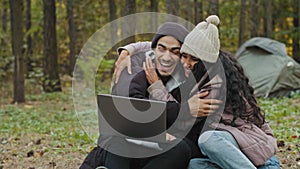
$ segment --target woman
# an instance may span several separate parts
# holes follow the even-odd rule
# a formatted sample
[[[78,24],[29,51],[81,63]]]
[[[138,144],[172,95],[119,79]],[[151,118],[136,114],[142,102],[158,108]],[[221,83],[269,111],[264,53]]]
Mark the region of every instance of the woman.
[[[210,118],[209,126],[216,129],[207,131],[200,135],[198,142],[199,147],[203,155],[207,156],[207,158],[192,159],[188,168],[194,169],[207,168],[245,168],[249,169],[259,167],[264,168],[264,165],[275,160],[275,164],[268,165],[279,169],[279,165],[277,158],[273,157],[277,149],[277,145],[276,140],[257,103],[253,92],[253,88],[249,85],[249,81],[239,63],[230,54],[219,50],[220,44],[217,26],[219,22],[219,18],[215,15],[207,18],[205,22],[199,23],[188,35],[185,39],[181,49],[182,53],[189,54],[200,59],[205,65],[207,70],[213,69],[214,70],[218,68],[216,64],[219,60],[223,65],[225,76],[222,86],[226,85],[226,98],[225,107],[222,112],[218,111],[211,115],[220,118]]]
[[[280,168],[278,159],[274,156],[276,149],[276,140],[273,135],[272,131],[266,122],[261,110],[256,101],[253,92],[253,88],[248,83],[248,79],[245,75],[243,69],[236,59],[229,54],[223,51],[220,51],[219,58],[223,66],[226,78],[226,85],[227,87],[225,109],[221,116],[220,122],[217,122],[210,124],[216,128],[216,130],[205,131],[201,134],[198,141],[199,147],[203,155],[208,156],[205,158],[195,158],[190,161],[189,169],[195,169],[208,168],[212,169],[231,168],[254,168],[258,167],[259,169],[276,168]],[[194,69],[199,69],[196,65]]]

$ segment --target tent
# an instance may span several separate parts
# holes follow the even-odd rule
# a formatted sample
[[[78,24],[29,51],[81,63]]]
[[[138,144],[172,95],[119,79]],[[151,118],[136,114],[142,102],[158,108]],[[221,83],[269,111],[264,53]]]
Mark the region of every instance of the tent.
[[[236,53],[236,56],[239,62],[243,67],[246,74],[249,78],[249,83],[254,88],[254,92],[255,96],[260,97],[272,97],[289,96],[293,92],[300,92],[300,64],[287,55],[286,48],[285,44],[279,42],[268,38],[260,37],[256,37],[247,41],[240,47]]]

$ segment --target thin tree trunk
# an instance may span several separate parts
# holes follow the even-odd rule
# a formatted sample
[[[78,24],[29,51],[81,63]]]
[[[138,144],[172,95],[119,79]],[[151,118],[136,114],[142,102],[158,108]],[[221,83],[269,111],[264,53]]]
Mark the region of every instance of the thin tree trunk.
[[[166,11],[168,14],[172,14],[173,15],[178,16],[178,13],[180,9],[179,7],[179,3],[178,0],[165,0],[166,6]],[[172,21],[176,22],[177,20],[177,18],[176,17],[172,17],[167,19],[170,21]]]
[[[158,0],[150,0],[150,4],[151,12],[158,12]]]
[[[124,43],[124,44],[128,44],[134,42],[135,42],[135,26],[136,28],[135,20],[134,16],[131,16],[128,21],[125,22],[124,25],[125,26],[123,30],[126,36],[131,36],[125,40]],[[134,14],[136,10],[136,1],[134,0],[126,0],[126,12],[125,14],[127,15]]]
[[[300,1],[296,0],[294,0],[293,7],[294,5],[294,11],[293,9],[294,16],[293,21],[295,32],[294,30],[293,34],[298,34],[298,33],[300,29],[299,27],[299,23],[300,13],[299,14]],[[300,40],[299,35],[295,36],[293,36],[293,56],[295,60],[299,63],[300,63],[300,49],[299,42]]]
[[[110,16],[109,14],[111,25],[111,30],[110,28],[111,32],[110,31],[111,35],[111,45],[115,45],[115,44],[117,41],[117,30],[118,28],[116,23],[112,21],[115,21],[113,20],[117,19],[116,13],[117,9],[115,2],[115,0],[109,0],[109,10]]]
[[[8,0],[3,0],[1,6],[2,4],[1,16],[2,24],[1,26],[4,34],[7,34],[7,27],[9,18],[8,14],[9,6]],[[3,37],[1,38],[0,39],[0,44],[1,46],[5,46],[6,44],[6,39],[8,38]],[[9,65],[8,63],[7,66],[4,67],[10,67],[8,66],[12,64],[12,60]]]
[[[250,23],[250,34],[251,38],[253,37],[257,37],[258,35],[259,22],[258,13],[258,9],[259,5],[258,4],[258,0],[251,0],[250,3],[251,8]]]
[[[76,39],[75,27],[73,13],[73,0],[67,0],[67,14],[69,29],[69,36],[70,40],[69,47],[70,52],[69,61],[69,75],[72,76],[73,76],[73,70],[75,65],[76,57],[76,49],[75,45]]]
[[[7,30],[8,18],[8,14],[7,10],[8,12],[7,8],[8,10],[7,4],[7,0],[4,0],[2,3],[2,4],[4,8],[3,7],[2,22],[2,28],[5,33]]]
[[[208,10],[209,15],[219,15],[219,1],[217,0],[210,0],[209,5],[209,12]]]
[[[24,75],[24,58],[23,53],[22,51],[24,34],[23,29],[23,0],[11,0],[9,1],[10,5],[11,23],[12,37],[12,52],[15,59],[14,60],[14,99],[13,97],[14,102],[25,102],[24,81],[25,80]]]
[[[196,25],[203,20],[203,9],[202,0],[194,0],[194,11],[195,15],[194,19],[195,17],[194,24]]]
[[[26,55],[27,61],[26,63],[27,67],[27,71],[33,71],[32,62],[32,56],[33,52],[32,45],[32,40],[31,35],[27,35],[27,51]],[[28,32],[31,28],[31,0],[26,0],[26,31]]]
[[[151,12],[158,12],[158,0],[151,0],[150,3],[150,8]],[[157,17],[151,17],[151,25],[155,28],[159,27],[158,26],[158,22]]]
[[[262,2],[264,2],[265,9],[266,8],[264,16],[264,33],[266,37],[273,38],[273,21],[272,12],[273,0],[267,0]]]
[[[44,27],[43,25],[44,33],[44,73],[45,79],[43,85],[44,91],[46,92],[50,92],[61,91],[60,81],[59,78],[57,61],[58,57],[57,51],[56,30],[56,25],[55,4],[55,0],[43,0],[44,22]]]
[[[240,46],[244,43],[245,39],[246,19],[246,0],[241,0],[240,3],[241,1],[240,16],[239,31],[239,46]]]

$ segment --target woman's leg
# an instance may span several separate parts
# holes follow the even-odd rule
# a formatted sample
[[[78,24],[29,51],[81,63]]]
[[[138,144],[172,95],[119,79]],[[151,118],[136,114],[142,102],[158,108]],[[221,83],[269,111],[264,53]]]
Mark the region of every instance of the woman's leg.
[[[234,138],[229,132],[225,131],[207,131],[200,135],[198,142],[200,149],[204,155],[208,156],[210,164],[211,163],[212,163],[216,164],[222,168],[235,169],[245,168],[250,169],[256,169],[256,168],[248,158],[243,154],[239,148],[237,143]],[[199,165],[199,169],[202,167],[200,166]]]
[[[271,158],[267,160],[267,162],[263,165],[258,167],[258,169],[280,169],[280,163],[277,157],[276,156],[272,156]]]
[[[191,159],[189,164],[188,169],[223,169],[217,165],[213,163],[207,158],[193,158],[195,159]]]

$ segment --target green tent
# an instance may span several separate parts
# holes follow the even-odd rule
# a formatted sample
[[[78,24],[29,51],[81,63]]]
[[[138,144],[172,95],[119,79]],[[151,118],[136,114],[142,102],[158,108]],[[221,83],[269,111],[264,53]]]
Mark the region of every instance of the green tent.
[[[267,38],[260,37],[256,37],[251,39],[246,42],[240,47],[236,53],[236,57],[244,69],[246,74],[249,78],[249,83],[253,86],[255,95],[258,97],[268,97],[289,96],[293,92],[300,92],[300,65],[289,56],[287,55],[286,51],[286,47],[283,43]]]

